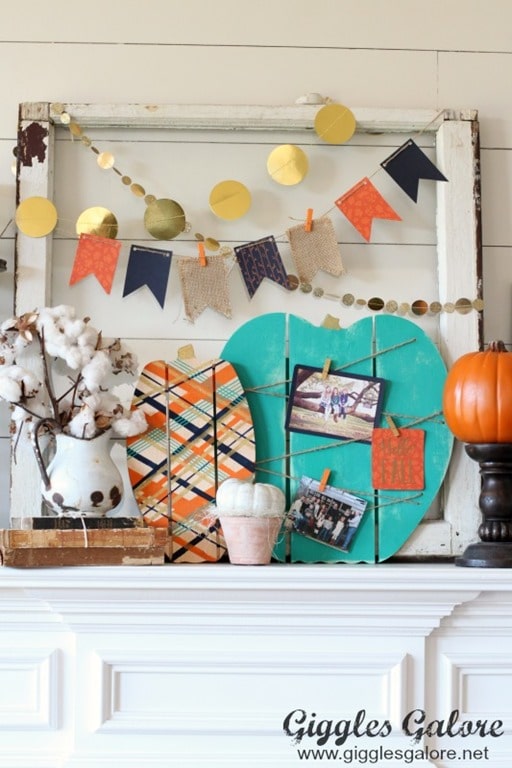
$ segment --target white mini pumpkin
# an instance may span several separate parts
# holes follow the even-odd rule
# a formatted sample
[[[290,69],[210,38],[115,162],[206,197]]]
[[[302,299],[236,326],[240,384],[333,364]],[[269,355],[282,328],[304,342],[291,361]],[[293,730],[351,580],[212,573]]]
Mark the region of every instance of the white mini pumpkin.
[[[261,483],[254,483],[250,481],[244,481],[233,478],[229,478],[219,485],[216,495],[217,516],[266,517],[284,517],[286,502],[284,493],[277,487],[271,484]]]

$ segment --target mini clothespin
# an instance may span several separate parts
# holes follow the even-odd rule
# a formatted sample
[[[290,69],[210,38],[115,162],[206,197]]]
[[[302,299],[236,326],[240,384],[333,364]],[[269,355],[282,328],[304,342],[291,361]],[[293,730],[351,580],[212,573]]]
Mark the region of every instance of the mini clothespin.
[[[308,208],[307,210],[305,223],[304,228],[306,232],[311,232],[313,227],[313,210],[312,208]]]
[[[330,358],[326,358],[323,367],[321,377],[322,380],[325,380],[328,376],[331,363],[331,359]]]
[[[391,430],[393,435],[396,437],[400,437],[400,432],[398,428],[396,426],[391,416],[387,415],[385,417],[388,425]]]
[[[205,251],[205,247],[203,242],[198,242],[199,264],[203,267],[207,265],[207,261]]]
[[[326,468],[323,472],[319,485],[319,491],[322,492],[324,491],[328,481],[330,474],[330,469]]]

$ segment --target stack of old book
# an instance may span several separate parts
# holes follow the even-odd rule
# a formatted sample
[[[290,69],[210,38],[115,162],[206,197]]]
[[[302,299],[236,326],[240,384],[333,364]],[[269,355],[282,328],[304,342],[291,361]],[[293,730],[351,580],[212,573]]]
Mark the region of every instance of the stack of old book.
[[[167,542],[167,528],[146,527],[140,517],[63,517],[40,516],[34,517],[12,518],[12,528],[0,530],[0,561],[4,566],[17,567],[29,567],[85,565],[159,565],[165,562],[165,546]]]

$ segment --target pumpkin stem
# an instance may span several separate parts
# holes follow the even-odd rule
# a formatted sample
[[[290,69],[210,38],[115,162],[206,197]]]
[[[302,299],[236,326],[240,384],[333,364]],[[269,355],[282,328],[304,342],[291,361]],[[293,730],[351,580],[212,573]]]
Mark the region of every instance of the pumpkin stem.
[[[491,341],[488,345],[488,350],[494,352],[507,352],[505,344],[502,340],[498,340],[496,341]]]

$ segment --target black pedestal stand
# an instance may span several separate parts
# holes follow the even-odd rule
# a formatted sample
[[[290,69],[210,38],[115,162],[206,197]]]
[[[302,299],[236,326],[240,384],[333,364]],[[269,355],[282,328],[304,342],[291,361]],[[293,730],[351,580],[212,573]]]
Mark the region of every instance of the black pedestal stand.
[[[478,532],[481,541],[468,546],[463,554],[454,561],[459,566],[494,568],[512,568],[512,443],[487,443],[485,444],[467,444],[464,448],[470,457],[479,463],[482,482],[479,504],[483,516]]]

